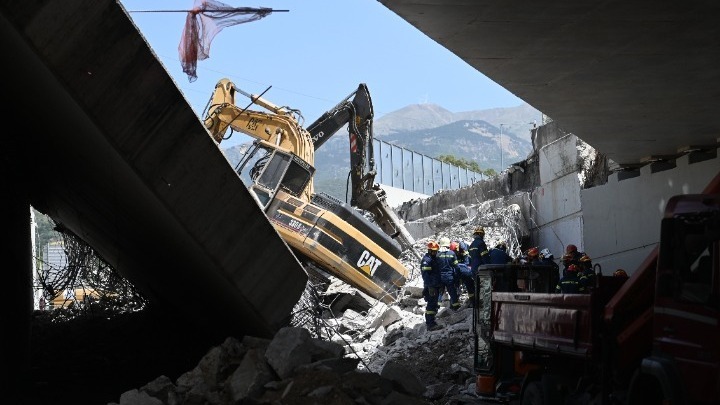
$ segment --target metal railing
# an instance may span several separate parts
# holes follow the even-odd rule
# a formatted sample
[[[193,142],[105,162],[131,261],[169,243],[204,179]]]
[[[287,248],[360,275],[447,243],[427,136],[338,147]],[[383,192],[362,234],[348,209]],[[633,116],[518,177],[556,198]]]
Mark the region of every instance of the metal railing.
[[[434,195],[438,190],[456,189],[471,185],[483,179],[483,174],[453,165],[375,138],[373,143],[375,163],[377,169],[376,182],[390,186],[428,195]]]

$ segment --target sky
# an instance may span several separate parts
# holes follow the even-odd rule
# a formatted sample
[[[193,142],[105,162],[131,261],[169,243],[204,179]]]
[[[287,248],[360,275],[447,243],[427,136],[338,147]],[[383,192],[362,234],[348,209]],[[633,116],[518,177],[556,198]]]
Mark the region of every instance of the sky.
[[[247,93],[258,94],[268,91],[262,97],[275,104],[301,110],[305,127],[357,89],[359,83],[366,83],[372,98],[376,119],[409,105],[428,103],[438,105],[452,112],[459,112],[521,105],[523,101],[472,67],[375,0],[268,0],[253,4],[229,0],[222,2],[232,7],[262,7],[285,11],[274,12],[262,19],[225,28],[212,40],[209,58],[197,62],[197,80],[191,83],[180,65],[178,50],[187,12],[138,12],[165,10],[187,10],[193,7],[194,0],[120,0],[133,21],[199,117],[204,117],[204,111],[216,83],[223,78],[228,78]],[[248,141],[239,135],[223,141],[223,148]],[[240,96],[236,103],[247,101]]]

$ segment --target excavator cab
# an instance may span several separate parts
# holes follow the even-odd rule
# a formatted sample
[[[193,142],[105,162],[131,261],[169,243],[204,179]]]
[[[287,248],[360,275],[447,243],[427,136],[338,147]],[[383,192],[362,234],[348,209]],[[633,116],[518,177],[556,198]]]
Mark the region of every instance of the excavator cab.
[[[250,182],[248,189],[259,205],[264,210],[280,189],[293,196],[300,198],[311,183],[315,168],[291,152],[285,151],[265,141],[255,141],[236,168],[236,172],[246,181]],[[244,176],[243,172],[248,165],[252,165]]]

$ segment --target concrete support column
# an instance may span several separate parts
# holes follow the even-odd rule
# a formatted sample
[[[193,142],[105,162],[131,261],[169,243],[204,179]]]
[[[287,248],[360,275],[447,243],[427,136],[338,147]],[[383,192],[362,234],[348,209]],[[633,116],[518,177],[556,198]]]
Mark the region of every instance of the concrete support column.
[[[32,281],[32,258],[30,220],[30,205],[27,191],[29,186],[21,151],[10,146],[0,158],[0,186],[3,196],[0,200],[0,211],[3,215],[4,223],[5,243],[1,244],[0,253],[2,264],[0,272],[3,282],[3,302],[0,306],[0,321],[2,325],[0,352],[0,386],[3,392],[2,396],[11,403],[20,403],[23,393],[30,389],[30,350],[31,322],[33,306]]]

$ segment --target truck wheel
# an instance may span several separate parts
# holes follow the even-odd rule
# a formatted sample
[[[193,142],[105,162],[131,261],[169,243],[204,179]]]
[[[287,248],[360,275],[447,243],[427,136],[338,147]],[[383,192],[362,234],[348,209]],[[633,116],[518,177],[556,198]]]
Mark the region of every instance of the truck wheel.
[[[522,398],[521,405],[544,405],[543,396],[544,396],[543,391],[542,385],[540,381],[531,381],[527,386],[524,391]]]

